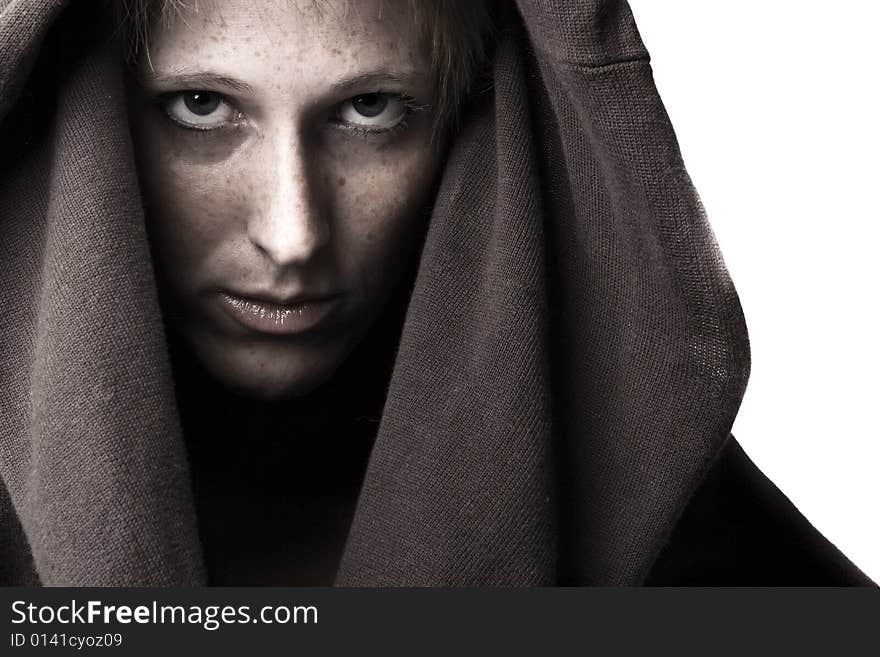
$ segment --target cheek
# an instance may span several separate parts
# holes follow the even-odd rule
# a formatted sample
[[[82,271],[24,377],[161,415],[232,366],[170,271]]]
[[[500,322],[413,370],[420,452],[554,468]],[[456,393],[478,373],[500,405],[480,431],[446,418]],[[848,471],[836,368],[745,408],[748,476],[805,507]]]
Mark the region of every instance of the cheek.
[[[171,276],[177,289],[197,285],[217,258],[222,258],[224,251],[235,238],[237,227],[245,215],[246,204],[253,183],[240,175],[233,176],[228,167],[217,164],[210,166],[199,166],[178,157],[159,140],[141,154],[140,161],[150,239],[155,248],[155,255],[165,273]]]
[[[205,139],[170,125],[157,109],[136,101],[130,103],[132,132],[146,213],[148,231],[156,264],[174,288],[181,292],[193,289],[209,277],[210,263],[223,253],[223,248],[234,238],[236,227],[242,217],[254,182],[231,168],[230,152],[234,153],[242,140],[236,135],[224,140]]]
[[[418,242],[418,238],[427,220],[426,209],[437,165],[432,155],[421,152],[403,154],[395,152],[363,159],[349,158],[347,162],[372,162],[371,166],[336,165],[333,185],[333,208],[335,243],[338,263],[348,271],[350,279],[362,281],[364,285],[377,286],[385,285],[404,263]]]

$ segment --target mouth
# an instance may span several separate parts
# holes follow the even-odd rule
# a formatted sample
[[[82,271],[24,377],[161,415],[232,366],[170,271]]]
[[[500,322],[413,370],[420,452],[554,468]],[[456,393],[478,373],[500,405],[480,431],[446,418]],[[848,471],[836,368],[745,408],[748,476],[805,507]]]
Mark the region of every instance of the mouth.
[[[220,293],[221,304],[226,312],[239,324],[249,330],[272,335],[291,335],[306,332],[319,326],[336,306],[340,298],[338,294],[319,297],[300,297],[294,301],[283,303],[229,293],[224,291]]]

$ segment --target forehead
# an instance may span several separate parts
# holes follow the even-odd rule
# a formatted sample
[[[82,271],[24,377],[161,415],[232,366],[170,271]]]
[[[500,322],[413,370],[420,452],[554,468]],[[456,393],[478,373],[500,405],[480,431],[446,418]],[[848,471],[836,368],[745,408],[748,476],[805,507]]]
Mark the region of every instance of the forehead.
[[[333,78],[371,69],[388,68],[417,75],[429,75],[430,56],[409,0],[263,0],[256,2],[245,0],[201,0],[182,4],[151,26],[147,63],[156,70],[175,71],[202,68],[224,71],[253,83],[277,84],[279,79],[297,77]]]

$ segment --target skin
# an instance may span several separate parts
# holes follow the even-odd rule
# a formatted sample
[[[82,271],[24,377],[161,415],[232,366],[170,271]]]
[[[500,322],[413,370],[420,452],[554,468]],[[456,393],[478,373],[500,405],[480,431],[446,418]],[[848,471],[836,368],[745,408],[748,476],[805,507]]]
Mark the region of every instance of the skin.
[[[442,148],[429,148],[434,87],[429,57],[404,1],[321,2],[201,0],[169,22],[156,22],[151,31],[148,57],[142,57],[131,96],[131,120],[163,310],[170,328],[182,336],[207,371],[223,384],[255,398],[278,399],[305,394],[330,378],[376,320],[419,242]],[[268,292],[278,296],[338,293],[332,312],[313,330],[291,335],[272,335],[244,327],[225,310],[219,292]],[[379,117],[365,117],[358,111],[370,106],[351,98],[381,92],[388,95],[366,101],[387,103]],[[194,130],[179,121],[206,123],[212,129]],[[203,91],[197,100],[181,93]]]

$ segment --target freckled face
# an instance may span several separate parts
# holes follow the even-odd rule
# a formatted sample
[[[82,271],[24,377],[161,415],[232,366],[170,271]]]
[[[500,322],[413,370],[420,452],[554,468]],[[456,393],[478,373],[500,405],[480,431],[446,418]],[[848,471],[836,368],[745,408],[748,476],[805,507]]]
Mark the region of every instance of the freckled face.
[[[170,327],[181,335],[208,371],[226,385],[255,397],[280,398],[303,394],[330,377],[374,322],[417,244],[438,163],[438,149],[429,147],[434,87],[428,56],[404,1],[360,0],[356,3],[223,0],[202,1],[169,24],[153,25],[148,61],[143,58],[131,97],[131,116],[153,252],[161,284],[162,305]]]

